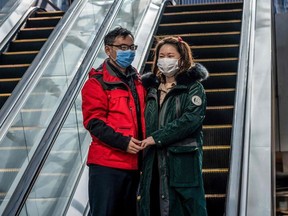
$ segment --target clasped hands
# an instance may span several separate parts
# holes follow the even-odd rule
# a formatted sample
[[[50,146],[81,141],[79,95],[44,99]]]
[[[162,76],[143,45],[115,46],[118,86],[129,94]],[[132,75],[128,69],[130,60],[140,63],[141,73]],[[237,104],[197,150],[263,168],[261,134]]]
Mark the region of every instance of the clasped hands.
[[[136,154],[140,151],[144,149],[150,145],[154,145],[155,143],[155,142],[152,136],[149,137],[141,141],[138,140],[132,137],[128,145],[127,152],[129,153]]]

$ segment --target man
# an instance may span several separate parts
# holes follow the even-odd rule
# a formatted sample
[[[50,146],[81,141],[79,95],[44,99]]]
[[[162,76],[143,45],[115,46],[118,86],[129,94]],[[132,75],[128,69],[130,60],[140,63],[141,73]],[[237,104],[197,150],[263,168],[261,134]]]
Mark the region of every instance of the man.
[[[87,164],[89,167],[89,193],[90,213],[94,216],[106,216],[123,215],[132,216],[136,215],[136,193],[139,177],[138,165],[139,157],[139,153],[142,149],[140,140],[145,139],[144,102],[145,92],[136,69],[131,66],[137,47],[134,43],[134,37],[130,31],[121,27],[117,27],[106,35],[104,39],[105,51],[108,57],[97,69],[92,68],[89,74],[89,78],[86,82],[82,90],[82,107],[84,123],[85,128],[90,132],[92,138],[92,142],[89,149]]]

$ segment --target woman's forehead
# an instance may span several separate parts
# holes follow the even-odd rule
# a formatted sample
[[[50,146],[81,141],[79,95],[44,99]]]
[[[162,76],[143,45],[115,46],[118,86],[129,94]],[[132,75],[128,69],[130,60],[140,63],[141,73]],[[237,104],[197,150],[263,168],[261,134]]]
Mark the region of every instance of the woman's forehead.
[[[159,53],[178,53],[177,49],[175,48],[176,47],[170,44],[165,44],[160,48]]]

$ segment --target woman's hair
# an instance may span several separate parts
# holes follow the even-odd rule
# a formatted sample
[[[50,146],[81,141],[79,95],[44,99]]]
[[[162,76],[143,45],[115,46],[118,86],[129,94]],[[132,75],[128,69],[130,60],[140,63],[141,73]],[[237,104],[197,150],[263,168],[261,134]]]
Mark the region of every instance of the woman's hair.
[[[157,43],[154,54],[153,66],[152,71],[161,81],[161,82],[165,82],[165,77],[158,69],[157,65],[157,61],[159,57],[159,52],[162,46],[166,44],[168,44],[174,46],[179,53],[180,54],[179,65],[179,70],[176,75],[176,76],[188,70],[193,66],[194,66],[194,60],[192,54],[192,52],[188,43],[184,41],[183,41],[181,37],[173,37],[169,36],[164,38]]]

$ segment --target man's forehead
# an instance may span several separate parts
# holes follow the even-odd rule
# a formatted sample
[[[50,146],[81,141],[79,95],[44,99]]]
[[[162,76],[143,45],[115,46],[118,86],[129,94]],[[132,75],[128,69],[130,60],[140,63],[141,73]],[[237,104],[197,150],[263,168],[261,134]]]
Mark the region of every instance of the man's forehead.
[[[128,36],[117,36],[115,39],[115,41],[125,41],[129,40],[134,41],[131,35],[126,35]]]

